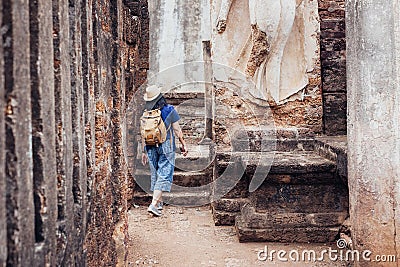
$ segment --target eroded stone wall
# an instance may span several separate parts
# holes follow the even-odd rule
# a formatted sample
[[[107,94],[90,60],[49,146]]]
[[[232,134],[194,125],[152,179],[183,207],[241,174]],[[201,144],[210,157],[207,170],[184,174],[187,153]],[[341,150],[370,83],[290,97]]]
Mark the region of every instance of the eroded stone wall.
[[[128,173],[124,155],[124,117],[127,100],[145,78],[148,67],[148,18],[146,1],[70,0],[16,0],[5,0],[0,2],[2,37],[0,50],[0,166],[0,266],[28,266],[34,263],[38,266],[111,266],[124,261],[126,256],[125,245],[127,238],[127,203],[131,197],[132,183]]]

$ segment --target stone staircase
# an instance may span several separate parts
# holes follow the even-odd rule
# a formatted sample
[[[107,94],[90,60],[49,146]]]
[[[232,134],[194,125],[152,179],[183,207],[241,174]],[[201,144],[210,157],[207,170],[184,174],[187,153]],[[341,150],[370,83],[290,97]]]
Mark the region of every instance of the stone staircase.
[[[168,204],[174,205],[195,206],[201,206],[210,203],[210,191],[207,186],[212,180],[212,165],[209,164],[208,146],[197,146],[189,145],[189,153],[185,158],[180,154],[176,154],[175,168],[172,188],[170,193],[164,194],[163,201]],[[141,159],[137,157],[136,162],[135,179],[134,202],[135,204],[146,205],[151,202],[151,194],[147,193],[150,189],[150,171],[148,165],[144,166],[141,163]],[[201,188],[201,186],[206,186],[206,188]]]
[[[201,141],[203,137],[205,127],[204,112],[204,95],[200,93],[181,93],[179,94],[172,94],[166,95],[168,103],[174,105],[181,117],[180,125],[188,143],[189,154],[185,157],[178,153],[176,155],[175,169],[171,193],[165,193],[163,197],[163,201],[168,204],[174,205],[195,206],[202,206],[210,203],[211,192],[209,184],[212,180],[213,167],[210,152],[209,145],[198,145]],[[146,205],[151,201],[151,195],[148,193],[150,188],[150,173],[148,165],[142,166],[139,152],[137,153],[135,173],[134,176],[136,181],[133,201],[135,204]],[[180,143],[177,140],[177,149]],[[140,136],[137,136],[138,141]]]
[[[348,216],[348,194],[345,169],[345,137],[327,137],[312,139],[293,139],[277,140],[276,151],[250,152],[238,152],[247,154],[244,163],[244,172],[239,183],[227,194],[222,199],[215,201],[212,205],[214,220],[217,225],[235,225],[240,241],[301,242],[329,242],[335,240],[339,232],[340,227]],[[248,191],[249,184],[256,169],[261,167],[269,170],[264,181],[258,189],[253,192]],[[216,180],[230,162],[232,155],[226,153],[217,155],[216,172]],[[251,157],[258,157],[259,161],[253,161]],[[270,169],[262,164],[270,165]],[[273,157],[272,165],[270,158]]]

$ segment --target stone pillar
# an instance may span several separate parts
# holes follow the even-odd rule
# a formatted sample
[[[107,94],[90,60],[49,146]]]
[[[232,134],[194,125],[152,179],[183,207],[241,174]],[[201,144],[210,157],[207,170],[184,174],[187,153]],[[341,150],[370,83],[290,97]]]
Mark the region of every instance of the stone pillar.
[[[0,267],[6,266],[7,254],[7,234],[6,211],[6,203],[5,205],[6,197],[6,176],[4,171],[0,171]],[[0,111],[3,111],[5,109],[4,92],[4,63],[3,42],[0,42]],[[5,138],[0,138],[0,170],[5,170],[5,149],[4,151],[5,143]],[[4,112],[0,112],[0,136],[3,137],[5,136],[4,123]],[[0,21],[2,21],[2,1],[0,0]]]
[[[93,54],[91,49],[93,42],[93,32],[92,9],[93,4],[91,0],[83,0],[81,9],[82,15],[82,66],[83,84],[84,96],[85,136],[86,161],[87,177],[87,186],[83,185],[86,192],[85,196],[86,206],[86,218],[90,212],[90,198],[94,176],[95,156],[95,134],[94,136],[95,128],[95,110],[94,87],[94,78],[91,72],[91,63],[93,60]]]
[[[210,41],[203,41],[203,52],[204,70],[205,92],[205,129],[205,133],[204,138],[209,141],[213,140],[213,128],[212,128],[214,116],[214,104],[213,91],[212,76],[213,76],[211,56],[211,45]]]
[[[72,174],[73,166],[72,143],[71,94],[71,90],[69,42],[70,41],[69,28],[68,0],[53,0],[53,17],[55,73],[55,117],[56,125],[55,129],[56,135],[56,144],[57,174],[58,206],[57,219],[58,223],[57,236],[57,266],[63,265],[67,266],[74,265],[74,249],[72,245],[76,236],[73,225],[73,208],[74,202],[72,192]]]
[[[86,230],[86,200],[87,178],[85,139],[85,131],[84,127],[85,121],[83,82],[84,77],[82,75],[82,31],[81,12],[85,12],[86,8],[85,6],[82,7],[82,0],[70,0],[69,3],[70,40],[69,45],[70,45],[71,65],[71,102],[72,112],[71,116],[72,120],[73,170],[73,184],[74,214],[74,219],[76,232],[75,247],[75,251],[81,251],[83,246]],[[77,252],[75,262],[84,262],[84,256]]]
[[[372,1],[348,0],[346,8],[346,32],[348,47],[347,55],[348,117],[348,160],[350,203],[350,214],[352,225],[352,233],[356,250],[371,250],[374,255],[395,255],[400,258],[400,206],[400,104],[400,64],[400,29],[399,25],[400,17],[399,13],[400,9],[398,0],[380,0]],[[380,265],[376,263],[360,263],[360,266],[399,266],[395,263],[384,262]]]
[[[30,266],[34,261],[34,244],[35,240],[34,223],[34,204],[32,190],[33,186],[32,177],[32,164],[31,113],[30,74],[29,1],[25,0],[3,0],[2,26],[3,32],[4,64],[8,67],[4,69],[4,85],[6,106],[5,111],[5,133],[2,138],[5,137],[5,149],[6,153],[5,162],[6,190],[7,228],[8,248],[7,266]]]
[[[42,0],[30,1],[30,57],[31,91],[32,125],[33,181],[33,192],[35,207],[35,239],[36,243],[35,254],[35,264],[43,266],[50,265],[55,266],[56,243],[55,236],[56,236],[57,202],[56,156],[55,151],[55,117],[54,112],[55,108],[54,93],[54,55],[48,51],[53,51],[53,28],[52,13],[47,11],[52,9],[52,1]]]
[[[181,0],[177,1],[157,0],[159,1],[148,1],[149,5],[150,23],[150,62],[149,77],[156,75],[168,68],[174,67],[178,69],[174,73],[174,77],[166,75],[154,81],[164,87],[164,91],[176,88],[176,80],[195,81],[203,80],[203,71],[193,67],[189,64],[179,67],[175,67],[188,62],[198,61],[202,61],[202,40],[206,40],[207,34],[210,30],[202,27],[210,26],[203,22],[206,18],[210,16],[207,9],[207,5],[203,0],[185,1]],[[204,86],[191,84],[173,89],[179,92],[204,92]]]

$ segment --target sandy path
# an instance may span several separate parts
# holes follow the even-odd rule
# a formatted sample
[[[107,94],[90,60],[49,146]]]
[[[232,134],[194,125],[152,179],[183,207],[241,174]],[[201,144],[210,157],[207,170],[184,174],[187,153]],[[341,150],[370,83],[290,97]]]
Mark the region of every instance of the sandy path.
[[[161,266],[165,267],[212,266],[240,267],[259,266],[348,266],[343,262],[333,262],[328,259],[323,262],[283,262],[275,260],[261,261],[257,259],[257,252],[267,246],[269,250],[278,250],[283,249],[287,251],[294,249],[301,251],[313,249],[318,252],[328,248],[328,245],[260,243],[239,243],[233,227],[214,226],[210,209],[206,207],[196,208],[184,208],[167,206],[162,217],[157,218],[147,213],[145,206],[130,210],[129,221],[130,247],[129,266]]]

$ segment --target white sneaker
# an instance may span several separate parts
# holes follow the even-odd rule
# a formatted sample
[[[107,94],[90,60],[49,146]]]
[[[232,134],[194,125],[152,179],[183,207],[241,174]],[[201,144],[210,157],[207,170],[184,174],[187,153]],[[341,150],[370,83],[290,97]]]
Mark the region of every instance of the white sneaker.
[[[156,207],[151,204],[150,204],[147,210],[148,212],[153,214],[154,215],[158,217],[162,215],[161,211],[156,208]]]

